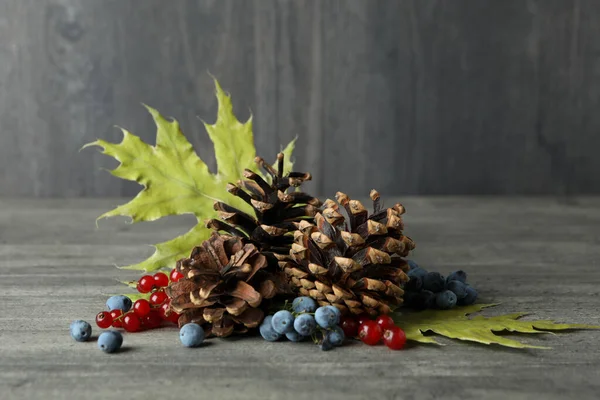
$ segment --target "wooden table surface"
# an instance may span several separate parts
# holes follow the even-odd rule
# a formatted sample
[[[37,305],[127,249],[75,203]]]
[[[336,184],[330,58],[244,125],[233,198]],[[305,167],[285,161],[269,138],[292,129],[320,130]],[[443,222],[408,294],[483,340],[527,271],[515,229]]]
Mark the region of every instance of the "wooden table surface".
[[[50,399],[55,398],[104,399],[210,398],[215,399],[430,399],[533,399],[600,398],[600,331],[582,331],[553,335],[517,336],[527,343],[550,346],[553,350],[514,350],[440,339],[446,347],[421,346],[398,352],[355,344],[324,353],[311,343],[267,343],[258,338],[211,340],[209,346],[195,350],[181,347],[176,328],[125,335],[124,351],[109,356],[97,350],[96,343],[76,343],[68,335],[68,325],[74,319],[93,321],[108,295],[123,290],[116,280],[137,277],[137,273],[111,267],[139,261],[153,252],[147,245],[186,231],[192,220],[184,217],[137,225],[126,224],[124,219],[101,221],[96,230],[94,218],[125,199],[22,200],[8,199],[0,201],[0,399]],[[419,245],[412,257],[426,268],[446,273],[461,267],[470,274],[470,282],[480,290],[482,302],[502,302],[499,307],[486,311],[487,315],[520,311],[531,312],[535,318],[581,323],[600,324],[600,198],[576,198],[567,202],[546,198],[452,197],[436,198],[400,198],[407,208],[406,231]]]

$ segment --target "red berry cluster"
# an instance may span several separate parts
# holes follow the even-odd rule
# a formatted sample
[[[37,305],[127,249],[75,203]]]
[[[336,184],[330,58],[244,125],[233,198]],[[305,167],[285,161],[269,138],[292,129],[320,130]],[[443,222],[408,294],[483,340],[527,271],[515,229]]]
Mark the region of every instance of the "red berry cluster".
[[[387,315],[380,315],[376,320],[372,320],[368,314],[361,314],[355,317],[353,316],[343,316],[339,324],[347,337],[356,337],[366,344],[371,346],[379,344],[382,339],[387,347],[394,350],[399,350],[403,348],[406,342],[406,336],[403,330],[395,325],[393,319]]]
[[[154,329],[160,327],[164,321],[177,324],[180,315],[170,310],[170,300],[164,290],[164,287],[168,286],[170,281],[175,282],[184,277],[180,272],[173,270],[168,277],[165,273],[159,272],[152,275],[145,275],[140,278],[137,285],[137,291],[144,294],[151,293],[149,300],[143,299],[139,299],[133,303],[132,309],[125,313],[121,310],[117,309],[110,311],[103,311],[97,314],[96,319],[97,326],[103,329],[111,327],[116,328],[122,328],[128,332],[135,332],[143,330]]]

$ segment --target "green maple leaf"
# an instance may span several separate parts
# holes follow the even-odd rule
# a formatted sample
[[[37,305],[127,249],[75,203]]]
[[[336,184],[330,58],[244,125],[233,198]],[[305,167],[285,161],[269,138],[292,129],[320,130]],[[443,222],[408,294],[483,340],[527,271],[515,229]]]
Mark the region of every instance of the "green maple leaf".
[[[459,307],[449,310],[430,310],[393,315],[394,322],[405,331],[407,339],[421,343],[440,344],[433,337],[423,335],[427,332],[432,332],[449,338],[488,344],[495,344],[515,348],[534,348],[545,349],[549,347],[531,346],[493,333],[506,331],[512,332],[538,334],[543,333],[551,333],[551,331],[579,329],[600,329],[600,326],[580,324],[559,324],[549,320],[528,321],[518,319],[528,314],[524,313],[516,313],[487,317],[479,315],[469,319],[468,315],[478,312],[485,308],[496,306],[498,304],[477,304],[471,306]]]
[[[96,146],[102,148],[102,153],[115,158],[121,164],[110,173],[120,178],[137,182],[144,187],[134,199],[102,215],[97,219],[119,216],[130,217],[132,223],[143,221],[153,221],[169,215],[193,214],[198,222],[190,231],[169,241],[155,245],[155,252],[151,257],[140,263],[123,267],[127,269],[154,271],[164,267],[172,267],[177,260],[190,254],[191,249],[210,236],[210,230],[204,226],[204,220],[218,217],[213,208],[214,201],[223,201],[253,216],[253,210],[247,203],[227,192],[226,185],[230,182],[234,183],[243,178],[244,169],[257,170],[254,160],[256,155],[252,130],[252,117],[242,124],[234,115],[231,100],[215,79],[216,95],[218,103],[218,112],[215,124],[203,123],[214,146],[218,170],[216,175],[211,173],[206,165],[198,156],[190,143],[183,134],[176,120],[168,120],[153,108],[146,106],[153,118],[157,128],[156,145],[151,146],[123,128],[123,140],[119,143],[111,143],[100,139],[83,147]],[[286,148],[287,168],[291,168],[290,159],[295,143],[295,138]]]

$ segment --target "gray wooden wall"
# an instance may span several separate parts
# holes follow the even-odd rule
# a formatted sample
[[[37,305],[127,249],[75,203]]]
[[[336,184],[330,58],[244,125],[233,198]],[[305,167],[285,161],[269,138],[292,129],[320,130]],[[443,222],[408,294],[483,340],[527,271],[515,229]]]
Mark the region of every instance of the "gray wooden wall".
[[[255,116],[255,137],[260,154],[270,157],[296,135],[300,136],[296,157],[298,168],[311,170],[316,180],[310,185],[314,193],[330,195],[339,190],[363,196],[374,186],[386,194],[547,194],[600,193],[600,0],[318,0],[0,0],[0,196],[99,196],[132,195],[138,190],[135,184],[120,181],[99,168],[116,165],[93,149],[77,152],[82,145],[99,137],[119,141],[116,123],[152,142],[154,133],[151,119],[140,105],[142,101],[177,119],[203,158],[214,166],[209,140],[197,116],[212,122],[216,107],[209,70],[232,95],[239,117],[248,118],[250,108]]]

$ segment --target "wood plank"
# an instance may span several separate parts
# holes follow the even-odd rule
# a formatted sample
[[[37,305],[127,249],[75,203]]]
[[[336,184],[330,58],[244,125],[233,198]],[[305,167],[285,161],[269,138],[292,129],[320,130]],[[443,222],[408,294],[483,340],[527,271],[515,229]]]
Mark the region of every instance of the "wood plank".
[[[125,335],[125,352],[108,356],[98,351],[95,343],[76,343],[68,337],[67,325],[75,318],[91,320],[102,307],[107,295],[122,291],[116,280],[139,276],[133,272],[114,269],[111,265],[138,261],[150,250],[144,246],[185,231],[192,219],[170,218],[160,222],[129,225],[122,219],[102,221],[98,230],[94,224],[95,217],[125,199],[12,200],[0,199],[0,387],[1,399],[72,398],[74,394],[90,399],[163,397],[167,398],[200,397],[240,399],[278,399],[282,396],[301,399],[359,399],[370,398],[461,399],[598,398],[600,359],[597,331],[583,331],[555,335],[517,336],[526,343],[551,346],[552,350],[519,351],[442,340],[447,347],[421,346],[399,352],[353,344],[324,353],[310,343],[267,343],[258,338],[223,340],[211,340],[209,346],[192,350],[180,346],[175,328]],[[424,267],[444,273],[463,267],[469,274],[469,281],[481,292],[481,302],[501,302],[499,307],[486,311],[488,315],[519,311],[531,312],[534,318],[572,322],[600,324],[600,272],[600,242],[597,228],[600,224],[600,197],[580,197],[568,204],[545,198],[460,197],[410,197],[386,199],[391,203],[400,200],[407,206],[406,231],[418,244],[413,257]]]
[[[112,168],[116,163],[92,150],[77,152],[83,144],[99,137],[118,142],[121,134],[113,125],[123,126],[152,144],[156,131],[141,101],[180,121],[183,130],[210,168],[216,167],[211,144],[199,118],[212,122],[216,107],[209,70],[232,95],[236,112],[243,121],[253,113],[257,151],[268,159],[295,136],[299,136],[296,159],[299,170],[311,170],[315,181],[306,187],[316,193],[330,196],[339,190],[363,196],[373,187],[388,194],[570,194],[600,192],[600,158],[595,156],[600,145],[599,87],[600,5],[594,0],[528,2],[508,0],[498,2],[385,0],[286,1],[184,0],[168,4],[161,0],[91,2],[80,0],[1,0],[0,11],[0,195],[45,197],[96,196],[132,196],[138,189],[136,184],[117,181],[100,168]]]

